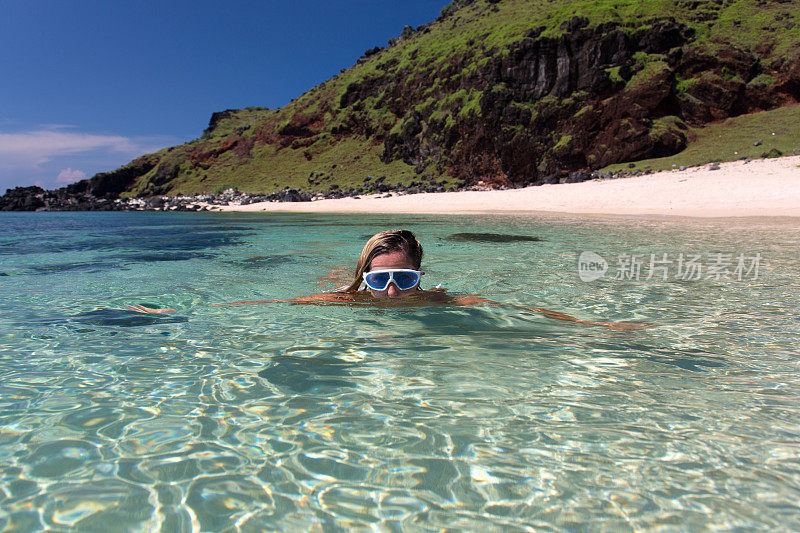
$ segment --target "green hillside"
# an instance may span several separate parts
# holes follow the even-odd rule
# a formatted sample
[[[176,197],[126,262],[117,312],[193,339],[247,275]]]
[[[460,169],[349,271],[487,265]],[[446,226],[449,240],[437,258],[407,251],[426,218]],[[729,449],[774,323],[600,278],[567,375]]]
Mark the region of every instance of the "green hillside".
[[[790,105],[800,99],[800,3],[762,0],[559,0],[463,0],[446,5],[437,21],[415,29],[408,27],[386,47],[369,50],[350,68],[277,110],[255,107],[214,113],[208,129],[196,140],[143,157],[118,170],[85,181],[89,191],[127,196],[210,192],[232,185],[246,192],[268,193],[288,187],[323,192],[332,188],[369,187],[381,176],[391,185],[454,186],[483,182],[504,185],[550,182],[571,171],[602,168],[631,161],[685,154],[682,165],[723,158],[712,150],[692,150],[702,126],[714,123],[724,130],[727,118]]]
[[[738,116],[697,128],[689,128],[691,141],[685,150],[671,156],[640,160],[633,163],[625,163],[612,165],[602,170],[612,172],[631,168],[658,171],[713,162],[728,162],[746,158],[752,159],[800,154],[800,105],[790,105],[767,111]]]

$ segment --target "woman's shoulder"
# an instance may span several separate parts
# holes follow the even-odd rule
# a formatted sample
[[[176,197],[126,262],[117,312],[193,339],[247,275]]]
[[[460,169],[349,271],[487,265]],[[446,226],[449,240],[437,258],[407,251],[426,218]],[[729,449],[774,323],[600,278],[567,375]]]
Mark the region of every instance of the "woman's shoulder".
[[[288,300],[289,302],[298,303],[327,302],[355,301],[358,297],[353,293],[342,291],[335,291],[333,292],[326,292],[299,297]]]
[[[452,301],[455,298],[447,293],[446,290],[438,286],[430,289],[421,289],[417,292],[421,298],[431,302],[444,303]]]

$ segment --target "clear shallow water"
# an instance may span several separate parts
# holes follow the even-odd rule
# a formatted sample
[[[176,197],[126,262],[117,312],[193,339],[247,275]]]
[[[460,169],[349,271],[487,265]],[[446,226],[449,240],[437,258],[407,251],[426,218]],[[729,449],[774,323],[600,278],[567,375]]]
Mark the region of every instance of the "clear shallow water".
[[[335,530],[339,529],[600,530],[795,530],[800,528],[800,314],[799,221],[699,221],[549,217],[318,216],[131,213],[27,214],[0,214],[0,530]],[[290,297],[317,292],[318,279],[337,267],[351,267],[366,238],[378,230],[400,226],[414,230],[425,246],[426,287],[441,283],[453,293],[476,293],[504,303],[539,306],[593,320],[642,320],[656,327],[628,333],[560,322],[511,307],[392,309],[266,305],[209,308],[210,303]],[[652,254],[762,254],[757,280],[676,280],[674,264],[667,279],[611,280],[618,254]],[[609,274],[588,284],[578,278],[577,257],[588,249],[609,260]],[[472,231],[537,236],[541,242],[480,242],[447,238]],[[120,310],[129,302],[178,308],[173,315],[145,316]]]

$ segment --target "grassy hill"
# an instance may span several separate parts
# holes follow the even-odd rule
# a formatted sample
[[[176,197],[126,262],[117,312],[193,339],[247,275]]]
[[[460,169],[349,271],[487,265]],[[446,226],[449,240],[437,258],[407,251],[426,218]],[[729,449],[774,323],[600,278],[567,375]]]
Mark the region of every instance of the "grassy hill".
[[[800,2],[745,0],[461,0],[445,6],[439,19],[416,29],[408,27],[387,46],[366,51],[356,64],[277,110],[256,107],[215,113],[201,138],[138,159],[120,169],[85,180],[85,188],[92,193],[131,196],[212,192],[231,185],[251,193],[268,193],[288,187],[322,192],[337,188],[372,188],[379,177],[391,185],[452,186],[483,182],[504,185],[551,182],[573,170],[608,168],[631,161],[675,156],[669,164],[694,164],[729,157],[733,144],[728,141],[716,151],[698,132],[711,123],[727,139],[740,127],[727,119],[793,104],[800,99]],[[797,116],[797,107],[777,111],[770,117]],[[759,133],[742,134],[751,145]]]
[[[640,160],[633,163],[622,163],[608,166],[602,170],[609,172],[631,169],[661,171],[683,166],[690,166],[714,162],[727,162],[745,158],[752,159],[800,154],[800,105],[789,105],[772,110],[737,116],[703,126],[689,129],[690,141],[686,149],[674,155],[663,157]]]

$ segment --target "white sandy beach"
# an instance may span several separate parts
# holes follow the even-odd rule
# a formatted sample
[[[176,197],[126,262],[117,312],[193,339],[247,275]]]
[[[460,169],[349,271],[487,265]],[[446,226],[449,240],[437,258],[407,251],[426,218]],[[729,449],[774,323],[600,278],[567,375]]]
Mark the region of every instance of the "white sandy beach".
[[[709,165],[642,176],[568,184],[545,185],[513,190],[498,190],[400,195],[384,198],[375,196],[294,203],[267,202],[241,206],[225,206],[221,210],[242,211],[359,213],[501,213],[546,212],[616,215],[656,215],[698,217],[787,216],[800,218],[800,155],[780,158],[722,163],[719,170],[709,170]]]

